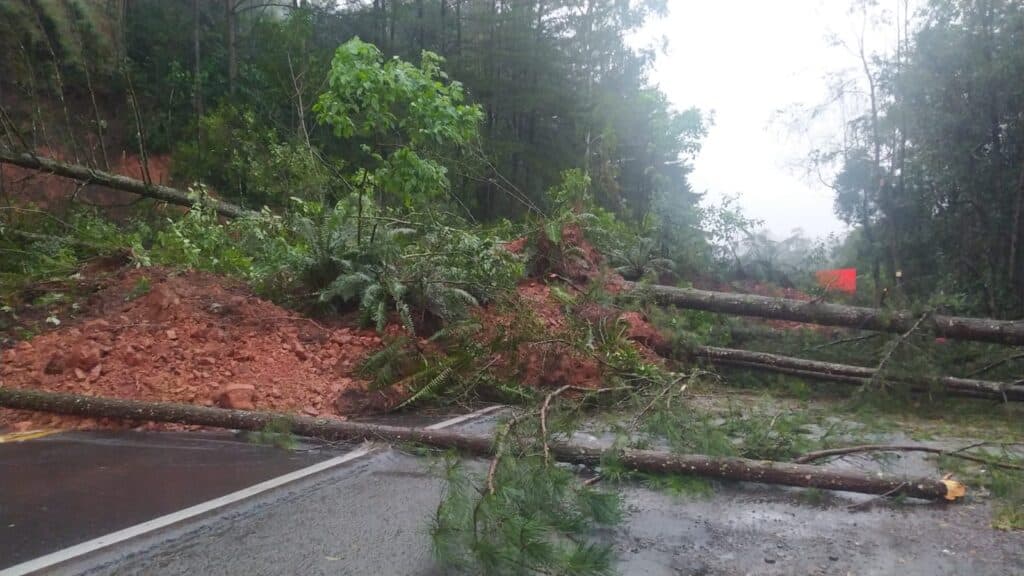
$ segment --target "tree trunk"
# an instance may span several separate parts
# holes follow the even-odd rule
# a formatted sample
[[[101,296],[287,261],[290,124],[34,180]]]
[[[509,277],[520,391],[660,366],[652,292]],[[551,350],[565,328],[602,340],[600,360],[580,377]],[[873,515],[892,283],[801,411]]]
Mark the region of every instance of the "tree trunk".
[[[416,0],[417,22],[417,40],[420,54],[425,48],[425,35],[424,12],[423,0]]]
[[[1020,175],[1019,176],[1015,199],[1009,250],[1008,265],[1008,278],[1011,289],[1018,293],[1019,297],[1019,301],[1018,306],[1024,307],[1024,295],[1020,294],[1017,286],[1020,282],[1017,276],[1018,244],[1021,232],[1021,215],[1024,208],[1024,159],[1022,159]]]
[[[16,153],[0,149],[0,162],[52,174],[86,183],[104,186],[144,196],[172,204],[188,207],[193,207],[198,203],[185,192],[159,184],[150,184],[125,176],[113,174],[28,153]],[[206,200],[220,215],[232,218],[255,214],[255,213],[236,205],[210,198]]]
[[[659,304],[719,313],[758,317],[884,332],[903,333],[910,329],[921,316],[910,311],[889,310],[741,294],[717,292],[657,285],[642,285],[626,281],[626,289],[639,295],[650,293]],[[1009,345],[1024,345],[1024,321],[1012,321],[938,315],[931,315],[920,327],[933,330],[936,336]]]
[[[204,112],[202,93],[201,70],[200,35],[201,27],[201,17],[200,4],[199,0],[193,0],[193,87],[193,105],[197,123]],[[198,131],[197,133],[197,143],[198,141]]]
[[[462,0],[455,0],[455,14],[456,36],[456,43],[455,54],[461,57],[462,49]],[[462,66],[461,59],[458,65]]]
[[[270,424],[286,423],[291,433],[333,441],[385,441],[395,443],[416,443],[442,449],[455,449],[474,455],[487,456],[493,453],[493,437],[448,430],[432,430],[361,423],[268,412],[252,412],[167,403],[156,403],[0,388],[0,406],[15,409],[49,412],[87,417],[166,422],[249,430],[262,430]],[[676,454],[646,450],[625,449],[618,451],[557,441],[548,443],[552,455],[559,461],[598,467],[605,458],[612,457],[630,470],[656,474],[690,474],[732,480],[877,494],[900,495],[924,499],[954,499],[963,493],[941,480],[926,478],[904,478],[852,471],[828,470],[809,465],[724,457]]]
[[[237,69],[236,23],[235,0],[224,0],[225,7],[226,35],[229,93],[234,94],[236,89]]]
[[[695,355],[717,364],[760,370],[766,370],[806,377],[859,385],[869,382],[875,377],[877,370],[873,368],[804,359],[767,353],[716,347],[702,346],[695,349]],[[1024,401],[1024,385],[954,377],[939,377],[935,378],[885,375],[885,380],[910,384],[913,390],[926,391],[935,386],[943,388],[949,395],[989,398],[1000,400]]]

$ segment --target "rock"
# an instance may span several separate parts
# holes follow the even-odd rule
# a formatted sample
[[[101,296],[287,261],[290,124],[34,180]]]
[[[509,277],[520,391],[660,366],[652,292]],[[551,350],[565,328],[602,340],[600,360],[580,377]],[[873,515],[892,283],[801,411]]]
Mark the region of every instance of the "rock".
[[[176,330],[174,329],[169,329],[165,331],[165,333],[166,337],[170,340],[177,340],[178,336]]]
[[[174,316],[176,307],[180,304],[180,299],[166,284],[157,284],[144,299],[144,304],[149,320],[155,322],[165,322]]]
[[[83,330],[89,332],[93,332],[108,331],[111,327],[110,323],[105,320],[101,319],[97,319],[86,322],[83,326]]]
[[[303,408],[303,412],[308,415],[311,416],[318,416],[320,411],[316,408],[312,406],[307,406]]]
[[[304,346],[297,340],[292,342],[291,347],[292,350],[300,361],[304,361],[308,359],[308,354]]]
[[[67,362],[67,360],[64,355],[58,352],[52,356],[44,368],[44,373],[49,374],[60,374],[64,372]]]
[[[85,371],[91,370],[101,361],[101,350],[99,346],[91,342],[86,342],[74,346],[66,363],[67,366]]]
[[[14,432],[25,432],[33,428],[33,422],[30,420],[24,420],[16,423],[12,426]]]
[[[102,364],[98,364],[89,371],[88,378],[91,381],[97,380],[102,373]]]
[[[79,380],[82,381],[86,380],[88,374],[81,369],[76,367],[74,370],[75,377]]]
[[[131,351],[124,355],[124,361],[128,366],[133,367],[137,367],[143,363],[143,356],[135,351]]]
[[[214,358],[207,356],[202,356],[196,359],[196,363],[201,366],[213,366],[216,364],[216,360]]]
[[[626,312],[619,317],[619,320],[623,322],[628,326],[627,331],[627,338],[655,348],[667,345],[667,341],[663,335],[638,312]]]
[[[229,384],[221,388],[217,395],[217,402],[222,408],[245,410],[252,410],[256,407],[254,403],[255,397],[255,387],[250,384],[234,383],[236,384]]]

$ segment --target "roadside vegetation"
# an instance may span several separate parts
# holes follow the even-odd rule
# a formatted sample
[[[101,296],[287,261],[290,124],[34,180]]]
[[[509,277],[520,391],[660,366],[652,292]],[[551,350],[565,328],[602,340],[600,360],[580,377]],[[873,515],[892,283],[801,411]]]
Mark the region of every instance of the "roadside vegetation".
[[[1019,222],[984,206],[1017,205],[1024,191],[1020,95],[995,80],[982,83],[995,102],[1016,102],[993,112],[994,143],[979,137],[971,172],[937,154],[960,128],[933,120],[930,93],[944,93],[930,60],[992,52],[965,40],[984,18],[1003,67],[1019,69],[1024,53],[1011,25],[994,29],[992,19],[1020,23],[1024,11],[999,1],[985,16],[972,3],[934,2],[896,61],[865,63],[870,78],[903,75],[915,78],[925,94],[906,93],[902,76],[882,85],[884,105],[847,126],[856,136],[850,149],[815,158],[836,162],[837,211],[855,228],[847,238],[814,241],[798,232],[780,241],[729,199],[704,203],[686,179],[712,119],[699,111],[674,109],[647,77],[652,53],[631,48],[626,36],[666,9],[664,2],[505,3],[492,9],[478,2],[276,7],[240,0],[192,14],[180,2],[132,2],[131,13],[111,14],[94,2],[8,2],[0,6],[0,152],[57,156],[98,170],[130,172],[145,182],[167,180],[188,191],[193,207],[170,206],[81,183],[64,189],[56,178],[0,163],[0,346],[12,349],[95,316],[88,303],[106,281],[127,271],[142,270],[122,299],[126,303],[158,296],[162,276],[202,271],[244,286],[325,332],[344,325],[376,334],[354,370],[384,411],[475,405],[483,401],[512,404],[515,414],[499,426],[491,462],[468,462],[450,453],[437,466],[447,486],[429,530],[439,561],[472,574],[605,574],[614,572],[613,550],[599,537],[624,514],[615,486],[634,481],[694,498],[711,494],[720,484],[697,476],[636,474],[613,458],[586,469],[557,463],[550,455],[549,442],[589,433],[626,448],[789,462],[816,450],[877,442],[898,431],[915,441],[960,438],[971,453],[1009,465],[1007,469],[940,454],[933,458],[993,503],[993,526],[1001,530],[1024,530],[1020,443],[1024,437],[1020,406],[947,397],[943,390],[912,391],[901,377],[961,376],[1017,384],[1024,355],[1003,346],[944,340],[923,324],[902,335],[759,321],[659,305],[626,281],[910,309],[923,320],[932,313],[1015,318],[1021,308]],[[724,346],[876,368],[877,375],[858,386],[831,386],[793,375],[717,367],[697,354],[702,346]],[[843,266],[869,271],[856,295],[838,295],[816,280],[815,271]],[[932,246],[958,243],[951,231],[985,224],[985,234],[971,235],[970,252],[936,263]],[[280,425],[253,434],[254,442],[294,448],[291,432]],[[216,198],[243,206],[245,217],[225,218],[212,203]],[[938,189],[970,190],[977,198],[924,200]],[[295,340],[284,347],[301,357],[308,354]]]

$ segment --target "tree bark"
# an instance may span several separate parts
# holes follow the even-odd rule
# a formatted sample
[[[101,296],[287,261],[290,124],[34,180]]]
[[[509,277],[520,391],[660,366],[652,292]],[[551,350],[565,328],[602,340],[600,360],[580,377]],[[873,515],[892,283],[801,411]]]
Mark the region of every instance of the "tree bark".
[[[865,330],[899,333],[906,332],[921,316],[909,311],[890,310],[815,302],[810,302],[753,295],[717,292],[657,285],[642,285],[626,281],[626,290],[639,294],[650,292],[659,304],[722,313],[810,323],[831,326],[840,326]],[[1009,345],[1024,345],[1024,321],[1013,321],[938,315],[931,315],[921,327],[933,329],[936,336]]]
[[[716,347],[703,346],[696,349],[695,354],[716,364],[784,373],[804,377],[861,385],[869,382],[876,376],[877,370],[873,368],[810,360],[768,353]],[[909,384],[916,391],[927,391],[933,386],[940,386],[950,395],[986,398],[1002,400],[1024,401],[1024,386],[1016,384],[952,377],[929,378],[894,375],[885,375],[885,380]]]
[[[247,430],[262,430],[272,423],[286,423],[291,433],[333,441],[383,441],[395,443],[411,442],[442,449],[453,449],[479,456],[493,456],[494,443],[491,436],[452,431],[379,425],[267,412],[253,412],[168,403],[156,403],[35,391],[0,388],[0,406],[14,409],[39,411],[88,417],[177,423]],[[906,478],[837,470],[827,470],[816,466],[739,458],[676,454],[646,450],[624,449],[620,451],[553,441],[548,443],[553,457],[561,462],[597,466],[606,458],[612,457],[631,470],[660,474],[690,474],[731,480],[876,494],[901,495],[924,499],[954,499],[959,496],[945,481],[927,478]]]
[[[193,0],[193,66],[193,104],[195,117],[197,124],[204,112],[202,93],[201,70],[201,47],[200,42],[201,20],[200,0]]]
[[[229,93],[233,95],[236,90],[236,82],[238,69],[237,64],[236,20],[237,18],[235,0],[224,0],[225,8],[226,34]]]
[[[131,178],[60,161],[28,153],[17,153],[0,149],[0,163],[15,165],[24,168],[44,172],[90,184],[100,185],[144,196],[172,204],[188,207],[196,206],[197,202],[185,192],[159,184],[150,184]],[[236,205],[215,199],[205,200],[222,216],[233,218],[256,214],[255,213]]]

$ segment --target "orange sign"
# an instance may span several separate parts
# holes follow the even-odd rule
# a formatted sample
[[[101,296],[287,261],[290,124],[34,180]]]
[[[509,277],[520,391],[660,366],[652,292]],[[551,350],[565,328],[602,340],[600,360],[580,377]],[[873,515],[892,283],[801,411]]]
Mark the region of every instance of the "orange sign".
[[[824,270],[816,272],[816,277],[819,284],[827,290],[834,290],[852,294],[856,293],[856,268],[846,268],[844,269]]]

